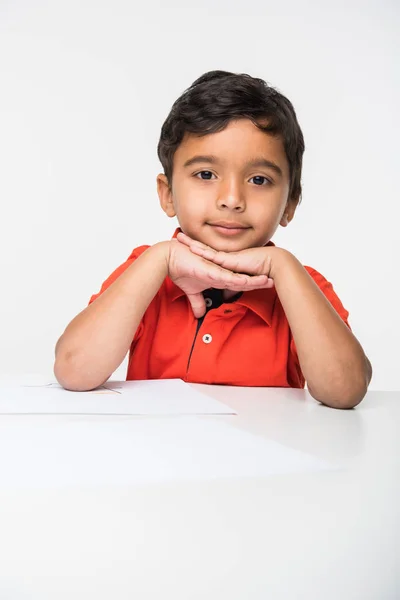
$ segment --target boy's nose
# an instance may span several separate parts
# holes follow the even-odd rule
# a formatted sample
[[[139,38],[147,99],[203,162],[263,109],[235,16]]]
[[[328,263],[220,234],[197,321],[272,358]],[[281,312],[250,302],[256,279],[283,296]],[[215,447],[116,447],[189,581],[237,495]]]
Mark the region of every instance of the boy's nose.
[[[220,210],[228,209],[236,212],[240,212],[244,211],[246,206],[244,197],[240,190],[236,187],[231,186],[228,188],[221,188],[219,196],[218,195],[217,205]]]

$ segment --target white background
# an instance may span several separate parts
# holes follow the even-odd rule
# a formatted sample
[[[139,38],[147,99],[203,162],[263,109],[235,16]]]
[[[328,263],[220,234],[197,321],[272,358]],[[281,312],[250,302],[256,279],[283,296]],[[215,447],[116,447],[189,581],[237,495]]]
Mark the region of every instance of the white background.
[[[400,202],[398,180],[399,140],[399,6],[396,1],[356,2],[266,2],[204,1],[200,3],[106,0],[32,1],[0,1],[0,185],[1,211],[0,259],[0,370],[1,374],[38,373],[51,376],[55,342],[69,321],[84,307],[106,277],[127,258],[134,246],[170,238],[177,224],[164,215],[158,205],[155,176],[162,170],[155,152],[162,124],[176,98],[206,70],[223,69],[263,78],[289,98],[294,105],[306,142],[303,175],[303,200],[292,223],[274,235],[273,242],[290,250],[306,265],[314,267],[332,282],[345,307],[350,311],[350,323],[371,361],[375,372],[370,389],[397,389],[399,316],[397,228]],[[114,376],[125,377],[125,363]]]

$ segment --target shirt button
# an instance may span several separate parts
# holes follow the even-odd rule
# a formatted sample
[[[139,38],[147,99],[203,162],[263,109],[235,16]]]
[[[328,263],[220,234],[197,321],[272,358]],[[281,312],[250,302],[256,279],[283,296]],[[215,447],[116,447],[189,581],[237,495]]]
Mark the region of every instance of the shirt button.
[[[206,307],[209,308],[212,306],[212,299],[210,298],[206,298],[205,301]]]
[[[203,335],[202,339],[204,343],[208,344],[212,342],[212,336],[210,334],[207,334]]]

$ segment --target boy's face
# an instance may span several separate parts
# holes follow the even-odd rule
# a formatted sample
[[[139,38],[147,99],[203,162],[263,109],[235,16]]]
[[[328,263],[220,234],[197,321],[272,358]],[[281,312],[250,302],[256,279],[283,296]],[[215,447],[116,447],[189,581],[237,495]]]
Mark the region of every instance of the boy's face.
[[[169,191],[166,176],[160,173],[157,178],[158,193],[163,210],[170,217],[177,216],[182,231],[192,238],[210,246],[216,250],[235,251],[264,245],[269,241],[279,225],[286,226],[293,217],[297,204],[297,200],[288,201],[289,183],[289,167],[281,140],[260,130],[248,118],[231,121],[223,131],[199,137],[194,134],[186,134],[182,142],[175,152],[172,185]],[[250,163],[263,160],[273,164],[255,164]]]

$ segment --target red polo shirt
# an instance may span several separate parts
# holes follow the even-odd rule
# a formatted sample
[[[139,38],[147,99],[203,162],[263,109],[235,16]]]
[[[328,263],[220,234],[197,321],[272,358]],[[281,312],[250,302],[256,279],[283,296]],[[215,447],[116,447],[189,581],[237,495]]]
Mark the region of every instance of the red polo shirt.
[[[243,386],[266,386],[303,388],[305,384],[290,327],[275,288],[244,292],[237,300],[212,308],[212,297],[207,300],[207,313],[200,323],[194,316],[186,294],[167,277],[145,313],[130,347],[127,380],[180,378],[186,382]],[[344,321],[349,326],[347,319],[349,314],[334,291],[332,285],[317,271],[309,267],[304,267]],[[133,251],[125,263],[118,267],[103,284],[99,293],[92,296],[89,304],[108,288],[149,246],[140,246]]]

